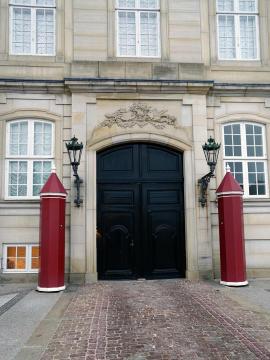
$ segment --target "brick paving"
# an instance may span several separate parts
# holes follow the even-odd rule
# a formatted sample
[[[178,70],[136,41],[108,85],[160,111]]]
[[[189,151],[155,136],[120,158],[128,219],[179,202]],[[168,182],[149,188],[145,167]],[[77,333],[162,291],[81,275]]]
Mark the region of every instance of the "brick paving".
[[[269,317],[241,306],[229,298],[221,291],[204,282],[190,282],[186,280],[158,280],[154,281],[126,281],[100,282],[80,288],[69,305],[57,330],[43,355],[41,360],[76,359],[101,360],[121,359],[136,360],[153,359],[157,360],[228,359],[270,359],[270,324]]]

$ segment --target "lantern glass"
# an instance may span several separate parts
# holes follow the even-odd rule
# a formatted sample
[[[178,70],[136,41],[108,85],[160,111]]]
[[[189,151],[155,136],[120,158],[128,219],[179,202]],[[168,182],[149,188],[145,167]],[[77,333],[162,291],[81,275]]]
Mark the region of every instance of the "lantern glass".
[[[78,139],[74,136],[66,145],[68,152],[70,160],[70,163],[73,164],[79,165],[80,163],[83,146],[83,144],[82,143],[78,143]]]

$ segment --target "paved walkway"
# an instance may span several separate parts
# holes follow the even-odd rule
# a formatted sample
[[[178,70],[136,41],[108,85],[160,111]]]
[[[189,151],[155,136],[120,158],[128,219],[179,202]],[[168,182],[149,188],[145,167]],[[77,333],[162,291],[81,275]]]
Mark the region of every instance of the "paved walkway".
[[[54,306],[62,295],[60,294],[42,294],[32,290],[37,286],[33,284],[2,284],[0,287],[0,360],[12,360],[20,351],[40,322]],[[39,353],[40,357],[44,351],[44,347]]]
[[[187,360],[196,359],[238,359],[270,359],[270,318],[268,313],[256,312],[250,307],[245,307],[227,296],[228,294],[220,288],[203,282],[191,282],[183,280],[167,280],[163,281],[100,282],[84,287],[80,287],[67,308],[56,332],[43,355],[41,360],[76,359],[86,359],[90,360],[105,359],[109,360],[114,359],[142,360],[147,359],[163,360],[183,359]]]

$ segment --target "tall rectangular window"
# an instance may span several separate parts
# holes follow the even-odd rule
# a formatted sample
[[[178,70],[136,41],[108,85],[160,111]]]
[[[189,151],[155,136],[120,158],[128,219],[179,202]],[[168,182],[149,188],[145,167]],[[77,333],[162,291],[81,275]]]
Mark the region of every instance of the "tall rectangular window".
[[[10,0],[10,32],[11,36],[10,47],[11,54],[22,55],[54,55],[55,51],[55,0]]]
[[[269,195],[267,173],[267,161],[265,135],[265,127],[255,123],[241,123],[226,124],[223,128],[224,144],[224,168],[229,165],[234,176],[243,189],[245,197],[265,197]]]
[[[53,157],[53,124],[47,121],[35,120],[18,120],[7,123],[7,138],[6,161],[6,199],[22,199],[38,197],[42,187],[48,178],[51,172]]]
[[[117,48],[118,56],[145,57],[160,57],[160,13],[159,0],[118,0],[117,3],[116,13],[117,31]]]
[[[218,55],[219,59],[230,60],[255,60],[259,58],[259,46],[258,5],[257,0],[217,0],[217,10],[218,44]]]

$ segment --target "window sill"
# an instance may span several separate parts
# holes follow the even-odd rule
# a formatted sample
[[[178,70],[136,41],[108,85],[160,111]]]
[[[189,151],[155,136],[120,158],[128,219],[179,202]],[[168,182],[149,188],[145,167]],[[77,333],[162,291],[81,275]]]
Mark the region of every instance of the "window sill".
[[[240,70],[243,69],[243,71],[246,71],[248,67],[254,68],[255,67],[261,67],[263,66],[260,59],[255,59],[257,60],[218,60],[212,61],[211,66],[211,70],[220,70],[220,67],[226,68],[226,70],[230,70],[232,68],[240,68],[236,70]]]
[[[24,270],[18,271],[20,270],[9,270],[3,269],[2,272],[4,274],[38,274],[39,270],[32,270],[30,271]]]
[[[57,59],[55,55],[36,55],[14,54],[10,54],[8,60],[14,62],[22,62],[33,63],[37,62],[41,63],[43,62],[50,63],[54,63],[58,60]]]
[[[122,62],[120,61],[133,62],[159,62],[159,64],[162,60],[161,56],[155,57],[137,57],[139,56],[134,57],[118,56],[113,56],[115,57],[110,57],[109,56],[108,61],[117,61]]]

